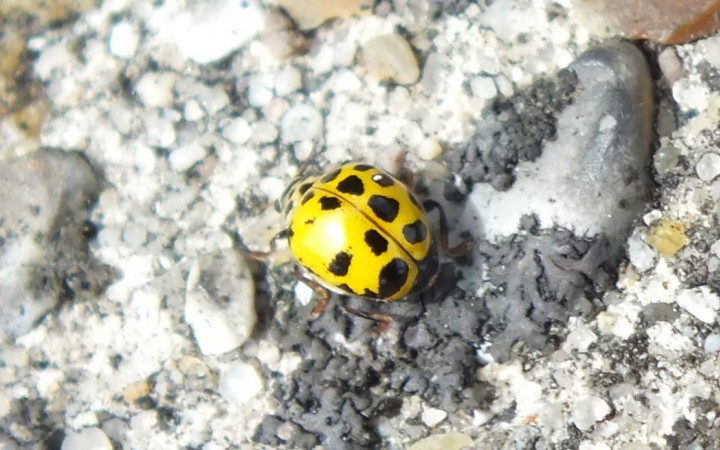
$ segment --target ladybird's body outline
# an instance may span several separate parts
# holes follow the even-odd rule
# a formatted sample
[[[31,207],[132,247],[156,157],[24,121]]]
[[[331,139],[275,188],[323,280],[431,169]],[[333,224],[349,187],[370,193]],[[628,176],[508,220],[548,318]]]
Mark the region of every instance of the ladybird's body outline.
[[[323,175],[302,177],[293,180],[280,199],[285,229],[282,233],[287,237],[290,249],[301,270],[297,277],[311,280],[336,293],[382,301],[397,301],[427,288],[434,282],[439,266],[437,243],[433,236],[426,212],[406,185],[384,170],[366,164],[350,163]],[[328,296],[324,294],[322,304]]]

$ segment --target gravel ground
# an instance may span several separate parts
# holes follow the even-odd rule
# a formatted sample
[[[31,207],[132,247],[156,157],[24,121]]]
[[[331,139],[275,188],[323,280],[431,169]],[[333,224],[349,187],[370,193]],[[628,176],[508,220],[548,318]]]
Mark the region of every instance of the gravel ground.
[[[28,7],[12,36],[26,58],[15,67],[15,85],[3,78],[0,136],[0,449],[225,449],[285,448],[538,449],[626,450],[720,448],[718,418],[720,272],[718,112],[720,108],[720,37],[671,46],[622,40],[569,1],[422,2],[309,2],[298,12],[291,1],[151,1],[109,0],[75,10],[59,1],[52,16]],[[247,250],[267,250],[282,221],[273,205],[296,174],[321,173],[347,161],[370,163],[407,176],[420,199],[441,202],[449,219],[451,244],[473,239],[473,252],[458,258],[443,257],[434,286],[401,302],[379,303],[357,298],[334,298],[320,317],[311,319],[316,294],[293,276],[290,254],[284,246],[266,260],[249,259]],[[378,336],[371,321],[347,313],[347,307],[389,315],[394,325]]]

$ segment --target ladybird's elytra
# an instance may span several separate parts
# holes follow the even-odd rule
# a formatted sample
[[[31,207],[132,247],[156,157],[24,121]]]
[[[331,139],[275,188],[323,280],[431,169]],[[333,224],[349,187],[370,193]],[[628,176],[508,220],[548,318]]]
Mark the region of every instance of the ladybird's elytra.
[[[394,301],[425,288],[433,281],[438,269],[438,254],[426,214],[406,185],[385,171],[370,165],[353,163],[345,165],[324,175],[293,180],[281,199],[290,250],[301,266],[328,289],[345,294],[389,301]]]

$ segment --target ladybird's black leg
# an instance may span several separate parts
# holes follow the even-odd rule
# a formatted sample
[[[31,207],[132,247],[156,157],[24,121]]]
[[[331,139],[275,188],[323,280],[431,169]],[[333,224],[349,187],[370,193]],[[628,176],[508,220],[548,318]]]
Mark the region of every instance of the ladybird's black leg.
[[[461,256],[470,252],[473,248],[475,243],[472,239],[468,239],[453,247],[449,246],[448,238],[447,219],[442,206],[437,202],[433,200],[425,200],[424,205],[426,211],[437,210],[439,215],[439,220],[440,236],[439,236],[441,248],[444,253],[450,256]]]
[[[320,298],[311,311],[311,317],[314,319],[320,316],[327,306],[331,297],[330,291],[314,280],[307,277],[296,265],[293,272],[296,279],[306,284],[318,294]]]
[[[365,319],[370,320],[376,322],[376,325],[373,330],[377,335],[380,335],[387,331],[387,330],[395,321],[389,316],[381,313],[375,312],[369,312],[363,311],[347,306],[342,307],[349,313]]]
[[[286,239],[289,235],[289,229],[284,229],[277,233],[273,237],[270,241],[270,251],[250,251],[246,254],[252,258],[260,260],[261,259],[266,259],[276,251],[277,247],[277,241],[281,239]]]

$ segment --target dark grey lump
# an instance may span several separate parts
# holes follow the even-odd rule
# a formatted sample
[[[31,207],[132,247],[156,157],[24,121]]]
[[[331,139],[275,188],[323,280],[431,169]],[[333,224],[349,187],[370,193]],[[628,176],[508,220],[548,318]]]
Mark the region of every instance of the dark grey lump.
[[[487,408],[494,398],[494,386],[478,383],[476,373],[483,362],[478,353],[488,339],[492,356],[501,362],[510,358],[519,341],[526,349],[553,350],[570,316],[589,316],[599,311],[603,292],[613,285],[626,229],[642,208],[648,187],[647,164],[649,156],[653,107],[647,68],[641,54],[630,44],[612,41],[588,52],[552,80],[543,80],[511,98],[496,101],[470,142],[448,151],[450,168],[469,183],[487,182],[499,189],[512,189],[514,167],[521,161],[532,161],[541,156],[545,143],[562,133],[586,135],[564,180],[572,188],[568,195],[591,208],[601,200],[604,208],[596,220],[611,220],[613,235],[580,237],[558,226],[541,228],[533,216],[522,219],[520,233],[489,243],[480,241],[474,258],[481,258],[489,288],[482,297],[456,289],[455,265],[443,265],[438,282],[428,291],[399,302],[377,303],[354,299],[346,300],[355,309],[385,313],[396,319],[392,332],[398,335],[397,345],[378,344],[371,332],[373,323],[344,313],[341,301],[335,299],[320,318],[309,322],[311,306],[297,307],[291,295],[289,274],[279,275],[284,282],[270,334],[283,351],[297,351],[303,359],[298,368],[286,377],[278,377],[274,386],[276,408],[255,431],[255,441],[274,446],[285,444],[295,448],[365,449],[386,447],[376,428],[379,418],[398,413],[407,397],[417,395],[427,404],[451,412]],[[480,435],[476,444],[491,448],[534,448],[538,431],[527,426],[527,435]],[[647,344],[642,339],[615,353],[618,358],[638,358],[640,367],[654,364],[639,354]],[[583,95],[578,119],[560,123],[557,117]],[[333,338],[339,334],[365,352],[359,354]],[[511,409],[494,420],[512,420],[515,411]],[[466,270],[466,276],[479,276]]]

